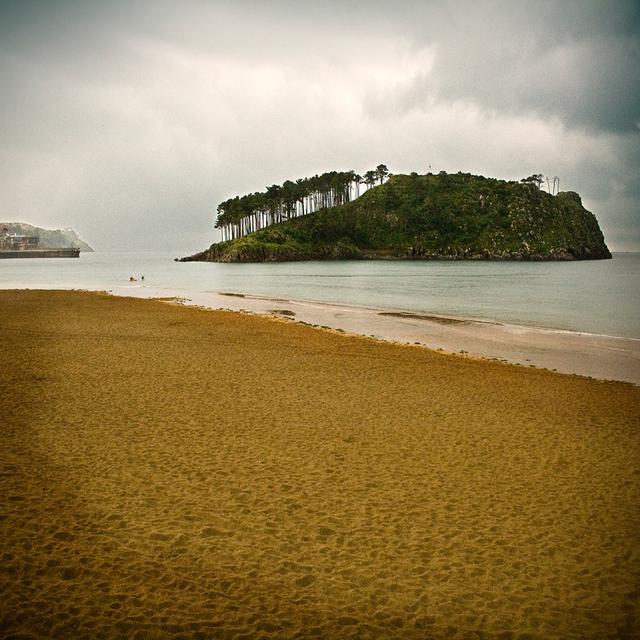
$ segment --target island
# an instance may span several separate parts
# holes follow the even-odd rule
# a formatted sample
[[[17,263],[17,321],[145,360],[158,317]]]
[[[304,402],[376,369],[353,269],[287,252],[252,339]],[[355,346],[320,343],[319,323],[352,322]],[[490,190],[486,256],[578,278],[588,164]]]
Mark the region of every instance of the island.
[[[72,229],[62,229],[50,230],[19,222],[0,222],[0,258],[46,258],[79,257],[80,252],[93,252],[93,250],[87,243],[80,239]]]
[[[360,176],[352,171],[334,171],[269,187],[264,191],[230,199],[218,205],[216,225],[224,240],[197,254],[177,259],[181,261],[260,262],[354,259],[467,260],[575,260],[612,258],[596,217],[583,207],[580,196],[573,191],[555,192],[555,180],[545,192],[542,174],[535,174],[516,182],[465,173],[390,174],[384,164]]]

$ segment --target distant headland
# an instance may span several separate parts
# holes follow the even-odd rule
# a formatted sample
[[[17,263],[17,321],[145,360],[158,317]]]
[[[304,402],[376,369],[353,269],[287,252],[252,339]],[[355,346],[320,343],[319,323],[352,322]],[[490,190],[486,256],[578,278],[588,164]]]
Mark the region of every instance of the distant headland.
[[[584,208],[579,195],[570,191],[556,193],[555,179],[548,192],[542,189],[543,177],[538,174],[514,182],[464,173],[391,175],[384,164],[360,176],[352,171],[334,171],[269,187],[264,191],[230,199],[220,204],[215,226],[222,231],[223,241],[180,261],[261,262],[350,259],[547,260],[607,259],[612,257],[595,216]]]
[[[0,222],[0,257],[78,257],[80,252],[93,252],[94,250],[71,229],[62,229],[50,230],[19,222]]]

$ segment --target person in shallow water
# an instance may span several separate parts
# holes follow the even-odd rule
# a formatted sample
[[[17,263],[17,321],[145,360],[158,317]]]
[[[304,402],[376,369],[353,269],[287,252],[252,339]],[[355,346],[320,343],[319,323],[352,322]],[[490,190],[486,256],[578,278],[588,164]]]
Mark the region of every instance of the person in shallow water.
[[[129,281],[130,282],[135,282],[137,281],[135,277],[134,276],[130,276]]]

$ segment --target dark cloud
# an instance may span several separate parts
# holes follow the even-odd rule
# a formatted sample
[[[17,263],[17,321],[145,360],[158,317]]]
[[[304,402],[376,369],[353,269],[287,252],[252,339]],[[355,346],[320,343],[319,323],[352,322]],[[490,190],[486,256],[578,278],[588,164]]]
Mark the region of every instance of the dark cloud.
[[[453,100],[468,101],[499,112],[560,118],[567,126],[617,132],[637,132],[640,122],[640,6],[638,2],[590,3],[582,1],[557,3],[488,2],[478,3],[449,3],[445,18],[435,22],[424,15],[424,28],[413,34],[414,42],[433,47],[435,54],[435,64],[407,84],[393,102],[396,113],[414,109],[429,109],[434,100],[449,102]],[[374,113],[381,106],[374,100],[371,105]]]
[[[426,170],[428,163],[439,169],[471,171],[515,179],[539,171],[562,177],[563,186],[579,191],[595,210],[613,247],[640,241],[637,230],[640,100],[638,79],[640,10],[637,2],[395,2],[343,0],[339,2],[303,3],[290,0],[182,1],[0,0],[0,202],[0,216],[56,226],[73,226],[101,249],[122,245],[124,236],[130,248],[197,248],[213,239],[211,223],[217,202],[235,193],[255,190],[273,182],[333,168],[365,169],[384,160],[395,171]]]

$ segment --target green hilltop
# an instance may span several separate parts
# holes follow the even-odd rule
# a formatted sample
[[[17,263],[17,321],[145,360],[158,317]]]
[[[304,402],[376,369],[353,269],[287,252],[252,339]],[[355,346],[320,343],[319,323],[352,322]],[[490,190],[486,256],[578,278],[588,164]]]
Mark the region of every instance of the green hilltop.
[[[251,262],[350,259],[450,259],[553,260],[598,259],[611,257],[595,216],[584,208],[579,195],[569,191],[553,195],[541,189],[542,176],[537,175],[515,182],[462,173],[387,175],[386,167],[380,164],[377,170],[366,174],[364,179],[352,172],[334,172],[270,187],[265,192],[228,200],[219,206],[217,226],[228,239],[182,261]],[[369,189],[358,197],[360,183]]]

